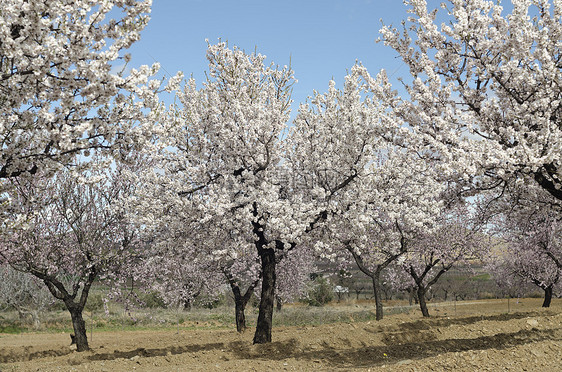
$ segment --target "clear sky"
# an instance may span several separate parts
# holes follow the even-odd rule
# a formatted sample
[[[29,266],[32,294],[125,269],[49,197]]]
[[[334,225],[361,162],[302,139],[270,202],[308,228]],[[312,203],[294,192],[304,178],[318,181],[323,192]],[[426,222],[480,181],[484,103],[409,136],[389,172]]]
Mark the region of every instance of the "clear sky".
[[[408,73],[406,68],[393,50],[375,41],[379,36],[382,18],[385,24],[400,25],[401,20],[407,17],[406,7],[400,0],[195,0],[153,0],[151,20],[143,32],[141,40],[131,48],[133,67],[143,64],[151,64],[156,60],[160,62],[165,73],[174,74],[180,69],[187,76],[192,74],[200,83],[208,66],[205,57],[206,39],[215,44],[220,38],[249,52],[253,52],[255,48],[276,64],[283,65],[291,63],[298,81],[293,90],[293,116],[299,102],[303,102],[314,89],[323,92],[327,89],[329,80],[333,78],[340,85],[347,70],[359,59],[373,75],[383,68],[394,78]],[[430,1],[436,8],[439,1]]]

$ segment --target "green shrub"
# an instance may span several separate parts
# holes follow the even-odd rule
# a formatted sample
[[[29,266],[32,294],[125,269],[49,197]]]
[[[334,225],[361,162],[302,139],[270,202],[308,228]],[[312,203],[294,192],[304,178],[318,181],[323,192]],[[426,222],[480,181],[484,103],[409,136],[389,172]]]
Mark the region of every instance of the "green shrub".
[[[94,311],[99,311],[103,309],[104,307],[104,298],[102,293],[100,292],[90,292],[84,310],[89,312]]]
[[[142,303],[147,308],[163,308],[163,309],[167,308],[167,306],[165,302],[157,291],[148,291],[150,292],[141,293],[139,294],[139,298]]]
[[[203,308],[210,309],[214,309],[226,304],[226,298],[225,294],[221,294],[217,296],[213,295],[213,296],[204,295],[198,296],[196,300],[196,305]]]
[[[312,287],[309,291],[306,300],[309,306],[322,306],[328,303],[333,300],[334,296],[333,292],[333,288],[327,279],[319,276],[314,279]]]

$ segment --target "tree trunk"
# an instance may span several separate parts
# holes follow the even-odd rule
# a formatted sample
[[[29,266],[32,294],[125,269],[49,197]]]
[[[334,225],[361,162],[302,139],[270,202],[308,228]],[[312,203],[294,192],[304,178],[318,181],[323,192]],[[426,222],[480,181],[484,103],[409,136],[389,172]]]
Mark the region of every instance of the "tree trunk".
[[[246,305],[242,297],[238,297],[240,298],[235,298],[235,315],[237,332],[241,333],[245,331],[246,330],[245,313],[245,305]]]
[[[276,309],[279,313],[282,309],[283,304],[280,298],[277,298],[276,305]]]
[[[261,344],[271,342],[271,338],[273,311],[275,298],[274,294],[276,278],[276,268],[275,253],[273,249],[264,249],[262,248],[257,250],[261,258],[262,280],[261,298],[259,307],[259,311],[256,329],[253,341],[254,344]]]
[[[430,316],[428,310],[425,296],[426,290],[426,288],[420,287],[418,287],[417,291],[417,295],[420,307],[423,317],[428,317]]]
[[[191,311],[192,309],[192,300],[190,299],[186,299],[183,304],[183,310],[186,311]]]
[[[542,307],[544,307],[546,308],[550,306],[552,298],[553,293],[553,289],[552,286],[548,286],[550,287],[543,288],[545,292],[544,303],[543,301]]]
[[[74,332],[74,337],[73,339],[76,344],[77,350],[78,352],[90,350],[88,344],[86,326],[82,316],[82,308],[81,308],[75,304],[67,304],[67,308],[71,315]]]
[[[253,293],[255,288],[259,282],[259,278],[249,285],[244,295],[242,294],[238,281],[233,277],[228,268],[221,268],[226,277],[233,293],[235,304],[235,313],[236,327],[238,332],[241,333],[246,330],[245,313],[245,308],[251,297]]]
[[[376,312],[376,320],[382,320],[383,318],[383,306],[381,297],[381,293],[379,281],[377,276],[373,275],[375,276],[372,276],[373,290],[375,302]]]

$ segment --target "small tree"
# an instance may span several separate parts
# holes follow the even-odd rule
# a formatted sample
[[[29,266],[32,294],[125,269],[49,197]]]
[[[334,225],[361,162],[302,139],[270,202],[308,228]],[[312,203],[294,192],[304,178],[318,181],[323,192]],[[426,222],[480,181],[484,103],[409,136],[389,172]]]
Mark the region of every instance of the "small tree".
[[[495,232],[500,239],[503,248],[489,257],[489,265],[497,281],[505,286],[511,281],[532,283],[544,291],[544,298],[543,307],[549,307],[552,299],[554,289],[560,281],[562,276],[562,225],[559,220],[559,208],[553,197],[536,186],[532,185],[522,185],[503,198],[495,201],[499,212],[495,219]]]
[[[279,255],[278,270],[278,279],[276,283],[276,292],[277,310],[281,310],[282,305],[288,302],[292,302],[303,297],[306,293],[310,280],[310,274],[317,271],[316,263],[314,257],[313,249],[309,246],[301,246],[297,249],[292,250],[283,255]]]
[[[334,288],[328,279],[319,274],[314,280],[311,284],[306,297],[307,303],[311,306],[323,306],[327,304],[333,300],[334,296]]]
[[[487,239],[482,233],[483,225],[482,220],[470,212],[467,205],[457,204],[451,209],[445,210],[439,221],[436,229],[432,233],[420,234],[408,242],[409,248],[408,253],[400,258],[399,267],[393,273],[396,277],[390,279],[391,282],[398,283],[399,287],[407,288],[413,285],[423,317],[429,317],[426,299],[427,294],[431,287],[447,272],[454,266],[472,260],[481,258],[488,248]],[[407,275],[405,279],[401,269]]]
[[[1,263],[8,264],[18,271],[29,273],[41,280],[55,299],[62,301],[70,313],[74,330],[74,338],[78,351],[89,350],[85,324],[82,315],[92,285],[96,279],[109,279],[122,280],[127,270],[125,266],[135,261],[137,252],[134,230],[129,225],[118,207],[118,202],[130,185],[124,185],[118,171],[109,171],[111,178],[105,179],[97,183],[83,183],[69,173],[60,173],[55,178],[36,179],[32,182],[17,183],[12,212],[14,220],[18,218],[24,221],[14,227],[4,226],[0,251]]]

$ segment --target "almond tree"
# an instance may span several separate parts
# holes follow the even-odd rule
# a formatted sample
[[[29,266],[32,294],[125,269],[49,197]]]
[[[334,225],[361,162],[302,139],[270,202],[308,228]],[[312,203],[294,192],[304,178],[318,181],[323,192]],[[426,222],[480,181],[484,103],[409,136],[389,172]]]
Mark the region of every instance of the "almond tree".
[[[131,57],[123,52],[137,41],[148,20],[151,1],[95,0],[58,0],[48,1],[26,0],[4,0],[0,14],[0,138],[2,145],[0,157],[0,185],[3,190],[12,187],[6,179],[21,176],[47,176],[64,164],[73,162],[77,154],[88,156],[91,150],[111,152],[117,146],[128,146],[141,134],[134,126],[145,118],[142,108],[151,108],[158,102],[155,93],[161,83],[156,81],[148,82],[149,77],[156,72],[158,65],[133,69],[125,74],[125,66]]]
[[[362,232],[362,235],[350,234],[350,230],[345,230],[348,239],[339,239],[335,241],[344,251],[338,252],[338,256],[343,257],[346,261],[353,262],[361,272],[369,277],[372,283],[373,296],[375,301],[375,310],[376,320],[382,320],[384,315],[381,288],[381,277],[387,267],[400,258],[407,250],[407,240],[400,228],[398,224],[383,225],[373,221],[373,224],[369,230]],[[337,234],[341,237],[344,234]]]
[[[259,269],[259,259],[255,254],[249,255],[250,261],[239,259],[233,260],[220,268],[233,294],[235,305],[235,319],[237,332],[243,333],[246,329],[245,309],[251,297],[260,284],[261,272]]]
[[[168,228],[154,236],[150,234],[146,257],[135,276],[140,279],[138,284],[139,288],[156,291],[167,305],[174,306],[180,306],[185,310],[190,310],[194,301],[202,295],[209,295],[210,300],[215,299],[220,292],[221,287],[224,283],[224,279],[217,267],[216,261],[209,257],[207,252],[198,246],[184,234],[178,234],[172,230]],[[148,235],[144,231],[144,236]]]
[[[501,248],[489,257],[489,265],[497,281],[504,285],[510,280],[516,282],[529,282],[544,290],[545,296],[542,307],[549,307],[554,290],[560,281],[562,274],[562,227],[559,216],[560,211],[552,196],[534,184],[529,184],[518,187],[501,199],[495,199],[499,212],[494,221],[496,236],[501,239]]]
[[[542,307],[549,307],[555,290],[560,283],[561,271],[551,259],[551,258],[535,246],[527,246],[524,244],[515,244],[504,250],[498,252],[496,257],[491,258],[488,267],[494,278],[501,286],[519,286],[526,283],[531,283],[538,287],[544,291],[544,299]]]
[[[425,0],[407,0],[410,16],[401,29],[386,25],[381,29],[382,40],[396,51],[409,69],[412,78],[405,86],[409,97],[401,99],[391,95],[388,101],[396,114],[411,125],[413,132],[419,141],[431,144],[434,149],[433,158],[449,164],[477,190],[496,188],[515,180],[530,179],[557,199],[559,204],[562,199],[562,173],[559,153],[562,146],[561,107],[562,89],[561,49],[562,31],[562,3],[557,0],[511,0],[512,11],[507,14],[501,1],[481,0],[451,0],[443,2],[440,10],[430,11]]]
[[[310,280],[310,274],[317,271],[314,252],[311,246],[301,246],[296,249],[291,250],[284,255],[279,255],[277,265],[277,276],[275,292],[276,310],[281,311],[283,304],[301,299],[306,293]]]
[[[453,267],[463,263],[467,264],[472,260],[479,260],[486,252],[489,247],[488,238],[483,234],[484,222],[476,213],[469,211],[469,206],[458,204],[447,210],[444,210],[433,231],[420,233],[408,242],[409,251],[397,261],[394,271],[387,276],[389,281],[400,288],[414,287],[416,292],[423,317],[430,317],[426,301],[426,295],[431,287],[448,271]]]
[[[201,294],[205,294],[212,299],[222,293],[225,283],[230,287],[234,299],[236,327],[238,332],[244,332],[246,328],[245,315],[245,308],[260,281],[259,259],[251,241],[240,239],[210,224],[196,225],[198,230],[205,229],[206,240],[200,239],[200,232],[192,232],[180,219],[174,220],[169,214],[161,221],[165,227],[156,237],[152,238],[152,246],[143,270],[144,274],[138,276],[143,277],[148,286],[158,291],[168,304],[184,304],[184,309],[190,309],[193,301]]]
[[[289,120],[290,90],[294,81],[292,69],[264,65],[265,57],[259,54],[247,54],[236,48],[229,49],[224,42],[208,47],[209,74],[202,87],[198,88],[191,78],[177,94],[178,105],[171,108],[168,116],[159,122],[154,133],[154,148],[145,148],[156,160],[157,168],[144,173],[142,182],[146,185],[138,199],[146,212],[138,218],[145,224],[154,224],[155,209],[162,207],[173,216],[201,227],[194,229],[194,238],[200,241],[209,240],[205,226],[214,225],[213,231],[222,230],[241,237],[248,237],[260,259],[262,278],[262,297],[255,339],[256,343],[270,342],[271,338],[271,326],[275,281],[275,249],[285,250],[284,241],[290,241],[301,229],[285,220],[299,206],[281,198],[278,176],[281,165],[281,135]],[[217,252],[232,247],[210,239]],[[155,197],[161,202],[158,206],[152,205]]]
[[[364,209],[359,209],[361,204],[350,205],[350,211],[334,217],[323,225],[324,239],[333,247],[340,250],[337,255],[355,263],[360,271],[371,279],[376,309],[376,320],[383,319],[383,309],[381,289],[381,277],[386,268],[408,253],[409,242],[422,231],[426,232],[431,231],[441,207],[437,193],[442,188],[431,168],[427,167],[428,163],[409,157],[405,152],[388,153],[377,165],[371,164],[370,169],[373,174],[377,174],[379,181],[368,184],[361,196]],[[404,169],[411,169],[407,173]]]
[[[308,104],[302,104],[289,137],[288,155],[296,190],[303,200],[316,208],[319,231],[307,237],[315,243],[319,254],[326,258],[338,257],[338,248],[344,249],[352,255],[360,270],[372,279],[378,319],[382,319],[383,315],[379,281],[382,270],[406,251],[406,238],[416,229],[431,229],[433,217],[439,214],[441,203],[437,198],[443,187],[440,178],[446,177],[447,173],[425,161],[425,146],[419,145],[416,152],[409,144],[409,131],[400,119],[391,116],[380,101],[389,95],[390,86],[384,72],[372,77],[362,65],[356,63],[345,78],[343,89],[337,90],[333,81],[325,94],[315,93]]]
[[[78,351],[89,350],[85,324],[82,315],[92,284],[99,279],[122,281],[138,256],[135,232],[124,218],[118,203],[131,185],[123,184],[117,169],[110,178],[86,183],[68,172],[60,173],[53,177],[36,178],[32,181],[14,180],[16,192],[11,210],[14,218],[24,219],[13,231],[7,226],[3,226],[2,244],[0,250],[0,263],[7,264],[19,271],[32,274],[43,282],[51,294],[58,300],[62,301],[70,313],[74,330],[74,339]]]
[[[257,54],[249,55],[236,48],[231,49],[224,43],[208,47],[209,72],[207,80],[200,89],[192,78],[177,95],[178,102],[156,126],[153,143],[144,150],[155,159],[157,166],[137,177],[144,185],[136,199],[140,206],[139,224],[155,224],[155,216],[180,220],[193,231],[197,241],[209,240],[207,226],[213,225],[212,231],[219,229],[250,241],[259,257],[262,280],[260,305],[254,343],[270,342],[276,283],[277,263],[286,253],[305,243],[304,237],[325,220],[348,209],[354,203],[369,172],[368,166],[379,143],[387,141],[383,135],[392,135],[388,129],[396,125],[391,119],[381,123],[382,110],[373,99],[362,101],[361,92],[366,89],[365,84],[360,84],[362,67],[354,68],[341,93],[332,82],[326,95],[314,94],[311,105],[302,105],[291,130],[287,134],[290,102],[290,90],[294,81],[292,69],[264,65],[265,56]],[[217,253],[225,249],[223,242],[213,241]]]

